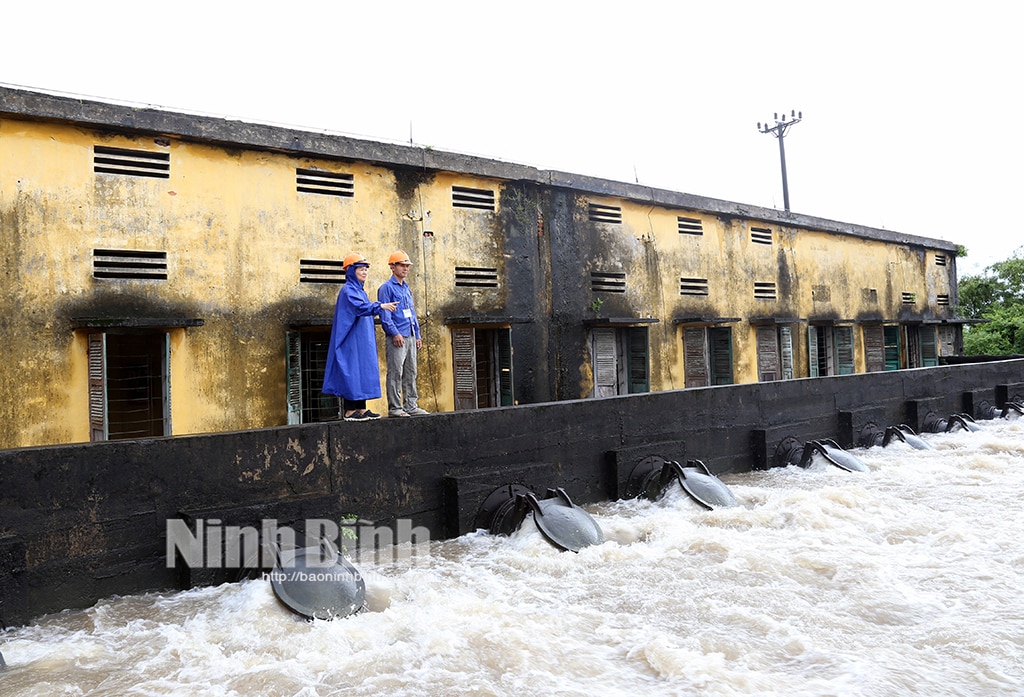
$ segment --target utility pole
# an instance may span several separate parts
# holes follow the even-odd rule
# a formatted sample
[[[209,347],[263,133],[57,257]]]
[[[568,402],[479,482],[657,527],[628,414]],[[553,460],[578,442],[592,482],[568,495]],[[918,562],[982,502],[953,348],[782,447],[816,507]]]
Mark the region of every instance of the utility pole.
[[[784,139],[787,132],[790,127],[802,120],[802,112],[791,111],[791,117],[787,121],[784,113],[781,121],[777,112],[773,117],[776,123],[774,127],[769,127],[768,122],[762,125],[760,122],[756,125],[760,133],[772,133],[779,141],[784,204],[784,209],[788,212],[790,210],[787,175],[784,145]]]

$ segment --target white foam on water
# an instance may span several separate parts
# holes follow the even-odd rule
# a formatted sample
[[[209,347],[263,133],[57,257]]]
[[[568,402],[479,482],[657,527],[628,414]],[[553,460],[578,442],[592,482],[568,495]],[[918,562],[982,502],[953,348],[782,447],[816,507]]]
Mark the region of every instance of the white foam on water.
[[[605,532],[606,542],[575,554],[555,550],[529,521],[511,537],[477,533],[430,545],[408,559],[358,563],[367,583],[367,610],[344,620],[307,622],[283,608],[264,579],[186,591],[108,599],[87,610],[61,613],[0,633],[0,648],[10,667],[0,677],[3,695],[558,695],[603,696],[724,695],[1024,695],[1024,516],[1024,422],[981,422],[984,431],[924,436],[936,449],[919,452],[902,443],[854,452],[872,471],[850,473],[828,464],[724,476],[741,506],[707,512],[676,487],[658,501],[617,501],[587,507]]]

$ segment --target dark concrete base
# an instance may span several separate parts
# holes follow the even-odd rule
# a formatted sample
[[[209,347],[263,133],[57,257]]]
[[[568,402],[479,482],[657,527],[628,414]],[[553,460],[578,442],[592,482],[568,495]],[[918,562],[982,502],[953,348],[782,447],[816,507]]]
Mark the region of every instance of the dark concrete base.
[[[780,443],[828,437],[847,447],[856,446],[865,429],[906,423],[920,432],[929,414],[943,417],[964,411],[980,419],[984,410],[1024,396],[1024,359],[912,370],[686,390],[594,400],[560,402],[359,423],[342,422],[207,435],[0,451],[0,625],[22,624],[43,613],[88,605],[105,596],[229,581],[240,569],[182,567],[181,559],[167,559],[167,520],[216,519],[224,526],[256,526],[267,517],[288,525],[315,518],[337,521],[353,518],[397,532],[411,525],[437,539],[458,536],[474,528],[481,503],[497,488],[516,483],[543,494],[547,488],[562,487],[579,504],[622,497],[633,466],[652,454],[673,460],[700,459],[716,474],[776,466]]]

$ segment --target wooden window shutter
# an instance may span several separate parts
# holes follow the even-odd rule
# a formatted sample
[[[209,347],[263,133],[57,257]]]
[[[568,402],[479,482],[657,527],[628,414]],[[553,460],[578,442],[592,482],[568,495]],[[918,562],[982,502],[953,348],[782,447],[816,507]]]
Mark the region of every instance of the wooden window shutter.
[[[794,358],[793,351],[792,332],[791,328],[787,326],[779,327],[779,336],[781,351],[781,369],[782,379],[789,380],[794,378]]]
[[[761,326],[756,328],[756,335],[759,381],[765,382],[779,379],[780,373],[778,340],[776,331],[774,326]]]
[[[884,344],[885,370],[899,370],[901,365],[900,329],[898,326],[887,326],[883,328]]]
[[[923,327],[920,331],[921,365],[925,367],[938,366],[938,361],[936,331],[934,327]]]
[[[834,332],[835,336],[836,358],[836,374],[840,375],[853,374],[855,370],[854,340],[852,327],[847,326],[845,327],[836,327]]]
[[[716,328],[708,330],[709,344],[709,350],[711,355],[712,385],[728,385],[733,383],[731,340],[731,329]]]
[[[455,410],[477,409],[477,402],[476,368],[475,351],[475,330],[470,327],[458,327],[452,329],[455,390]]]
[[[104,333],[91,333],[87,335],[88,341],[88,376],[89,400],[90,441],[107,441],[107,411],[105,365],[105,350],[106,338]]]
[[[818,358],[818,338],[817,327],[813,326],[808,326],[808,343],[809,377],[820,377],[820,368]]]
[[[301,424],[303,420],[302,380],[301,363],[301,332],[286,332],[286,371],[287,393],[287,424]]]
[[[907,347],[909,367],[914,368],[922,367],[921,358],[921,349],[919,333],[917,327],[907,326]]]
[[[593,350],[594,396],[599,397],[613,396],[618,394],[618,375],[616,334],[613,328],[602,327],[593,329],[592,334]]]
[[[646,327],[630,327],[627,331],[628,351],[627,355],[628,393],[645,393],[650,391],[649,382],[649,365],[648,332]]]
[[[939,355],[950,356],[955,354],[955,347],[956,332],[953,326],[943,325],[938,328],[939,338]]]
[[[708,386],[708,364],[706,346],[706,329],[699,327],[684,328],[683,334],[684,354],[684,387],[703,387]]]
[[[512,360],[511,333],[509,329],[496,330],[495,340],[497,345],[498,365],[499,400],[500,406],[510,406],[514,404],[512,375]]]
[[[863,326],[863,336],[865,351],[865,368],[867,372],[876,372],[885,370],[885,351],[884,330],[881,325]]]

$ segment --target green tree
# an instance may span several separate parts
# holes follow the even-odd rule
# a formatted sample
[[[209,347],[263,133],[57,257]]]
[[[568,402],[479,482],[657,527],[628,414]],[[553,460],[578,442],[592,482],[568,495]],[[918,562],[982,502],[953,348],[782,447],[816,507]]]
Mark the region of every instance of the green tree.
[[[1024,248],[1019,248],[1010,258],[987,267],[982,274],[964,276],[958,284],[959,306],[960,312],[965,318],[987,320],[983,323],[965,326],[964,339],[964,352],[969,355],[993,355],[1024,354],[1024,257],[1020,256]]]

